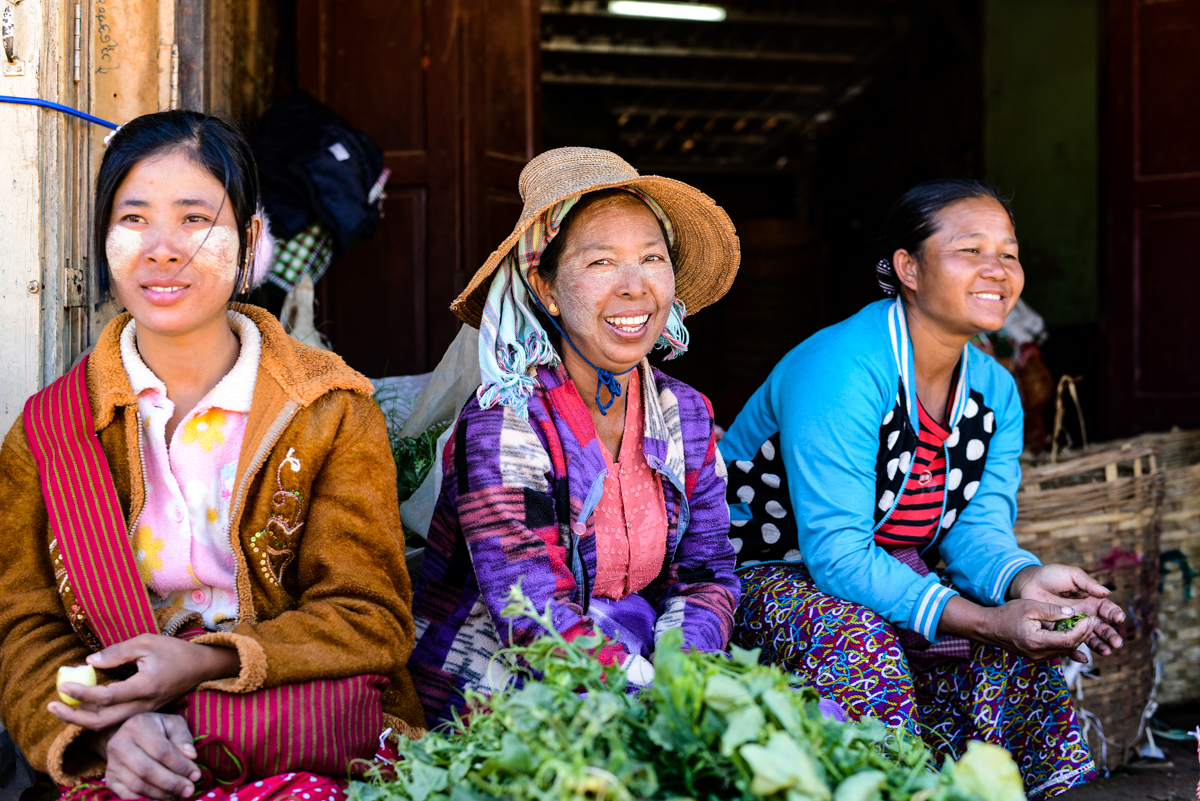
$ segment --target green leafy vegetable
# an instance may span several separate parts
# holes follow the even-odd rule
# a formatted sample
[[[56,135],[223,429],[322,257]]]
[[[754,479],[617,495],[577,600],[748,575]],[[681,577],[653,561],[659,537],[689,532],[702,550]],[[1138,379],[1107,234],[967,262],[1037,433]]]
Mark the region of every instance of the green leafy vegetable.
[[[1081,621],[1087,618],[1087,614],[1078,614],[1069,618],[1062,620],[1056,622],[1054,630],[1058,632],[1070,631]]]
[[[350,781],[348,801],[684,801],[754,800],[791,801],[1015,801],[1021,793],[1020,776],[1006,751],[973,743],[962,762],[939,774],[929,749],[919,739],[871,719],[846,724],[822,717],[816,694],[786,672],[758,664],[758,652],[733,648],[730,657],[684,650],[680,631],[666,632],[656,646],[654,686],[637,693],[630,692],[623,671],[599,664],[594,654],[606,642],[602,636],[580,637],[569,643],[555,629],[548,609],[539,613],[516,586],[511,590],[505,618],[524,617],[541,625],[547,633],[529,645],[509,647],[495,656],[491,674],[509,676],[509,685],[489,697],[469,692],[466,717],[415,742],[402,739],[395,768],[374,768],[365,781]],[[1003,775],[999,787],[989,776]]]
[[[1024,801],[1025,797],[1021,775],[1008,752],[999,746],[972,740],[961,760],[947,768],[947,772],[952,778],[954,783],[963,793],[974,796],[983,801]]]
[[[404,437],[400,435],[404,425],[406,414],[412,403],[411,399],[402,397],[393,387],[385,386],[375,392],[373,397],[383,410],[393,457],[397,472],[397,487],[400,504],[406,502],[425,480],[439,456],[436,445],[439,436],[451,425],[451,421],[442,422],[431,427],[417,437]],[[410,544],[416,547],[424,546],[424,540],[417,536]]]

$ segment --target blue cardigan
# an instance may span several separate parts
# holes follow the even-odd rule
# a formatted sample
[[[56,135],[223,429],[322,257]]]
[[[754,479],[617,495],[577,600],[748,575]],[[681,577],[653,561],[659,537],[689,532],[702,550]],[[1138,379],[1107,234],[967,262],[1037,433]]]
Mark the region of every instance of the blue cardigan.
[[[729,468],[734,547],[741,546],[739,526],[767,519],[762,536],[777,550],[741,566],[771,561],[804,562],[821,591],[866,606],[890,621],[936,642],[941,612],[956,591],[941,584],[935,573],[922,577],[874,542],[874,533],[898,506],[909,476],[919,429],[911,344],[900,299],[872,303],[850,318],[817,333],[786,354],[741,412],[718,446]],[[1014,379],[998,362],[968,344],[964,349],[949,421],[952,432],[946,443],[947,481],[937,538],[921,550],[927,560],[943,559],[954,588],[985,605],[1002,605],[1012,578],[1024,567],[1041,564],[1035,555],[1018,548],[1013,531],[1023,443],[1023,412]],[[764,481],[758,498],[749,483],[734,480],[740,471]],[[766,501],[770,486],[781,492],[784,503]],[[779,452],[784,475],[767,472]]]

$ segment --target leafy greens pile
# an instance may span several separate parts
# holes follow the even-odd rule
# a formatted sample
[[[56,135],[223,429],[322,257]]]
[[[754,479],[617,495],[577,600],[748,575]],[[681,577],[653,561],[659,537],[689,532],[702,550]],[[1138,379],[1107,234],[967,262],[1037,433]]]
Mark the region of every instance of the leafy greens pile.
[[[384,415],[393,457],[397,468],[397,485],[399,500],[403,504],[420,487],[440,455],[436,449],[437,440],[450,425],[451,420],[436,424],[415,437],[402,437],[401,433],[414,400],[400,395],[393,387],[385,386],[374,392],[373,398],[379,404]]]
[[[529,646],[508,648],[499,655],[509,670],[526,674],[523,687],[468,697],[468,719],[415,742],[403,740],[395,769],[372,769],[365,781],[350,782],[348,801],[457,801],[526,800],[621,801],[671,799],[776,799],[783,801],[1023,801],[1022,780],[1008,753],[998,747],[973,742],[961,761],[938,773],[929,750],[919,739],[871,719],[858,723],[825,719],[815,693],[779,669],[757,664],[758,652],[733,648],[732,657],[682,650],[679,633],[665,635],[656,648],[654,687],[630,694],[622,671],[601,666],[592,654],[603,642],[602,636],[580,637],[569,643],[555,629],[547,611],[539,614],[517,586],[513,588],[504,617],[525,617],[540,623],[549,633]]]

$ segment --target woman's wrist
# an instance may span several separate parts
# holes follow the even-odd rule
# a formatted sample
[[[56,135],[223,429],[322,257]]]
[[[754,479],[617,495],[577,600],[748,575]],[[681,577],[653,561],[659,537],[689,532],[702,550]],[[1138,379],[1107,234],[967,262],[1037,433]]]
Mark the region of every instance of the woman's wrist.
[[[196,685],[209,681],[214,681],[239,676],[241,668],[240,658],[236,649],[213,645],[198,645],[197,648],[203,649],[203,657],[198,660]]]
[[[992,609],[974,603],[956,594],[947,603],[943,609],[937,628],[939,634],[959,637],[982,642],[992,642],[990,619],[993,613]]]
[[[1029,581],[1033,579],[1039,569],[1039,565],[1029,565],[1019,571],[1010,582],[1006,592],[1006,600],[1014,600],[1022,597],[1022,591]]]

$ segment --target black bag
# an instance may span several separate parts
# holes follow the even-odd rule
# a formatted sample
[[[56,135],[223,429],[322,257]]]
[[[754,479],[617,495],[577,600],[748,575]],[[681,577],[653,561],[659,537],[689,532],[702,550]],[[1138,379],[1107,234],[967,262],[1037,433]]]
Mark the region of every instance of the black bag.
[[[315,218],[321,220],[334,237],[334,259],[339,258],[356,240],[373,235],[382,199],[370,200],[371,191],[382,173],[383,153],[368,137],[307,92],[297,90],[285,96],[270,107],[259,124],[253,147],[259,171],[264,205],[270,217],[273,234],[280,240],[290,239],[307,227]]]

